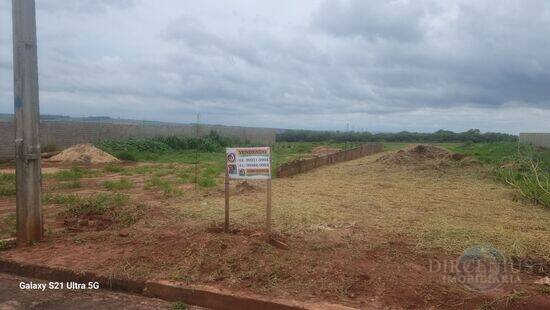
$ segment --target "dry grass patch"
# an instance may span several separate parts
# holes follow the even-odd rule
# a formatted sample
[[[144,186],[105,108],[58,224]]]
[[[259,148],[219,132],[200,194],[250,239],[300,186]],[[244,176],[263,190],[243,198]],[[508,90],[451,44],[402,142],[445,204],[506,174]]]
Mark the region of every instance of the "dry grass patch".
[[[289,235],[300,235],[313,233],[321,226],[342,227],[348,225],[355,225],[367,233],[373,229],[384,231],[390,234],[404,234],[415,239],[419,248],[428,250],[439,249],[451,254],[456,254],[473,245],[490,244],[509,255],[518,257],[535,256],[550,259],[550,212],[532,204],[514,200],[513,190],[493,180],[482,167],[448,167],[442,170],[413,166],[389,166],[376,161],[377,155],[349,162],[323,168],[288,179],[275,179],[273,186],[273,216],[276,229]],[[263,194],[231,197],[231,221],[240,225],[261,225],[265,212],[265,198]],[[223,196],[206,197],[200,204],[192,204],[185,207],[181,212],[196,219],[223,219]]]

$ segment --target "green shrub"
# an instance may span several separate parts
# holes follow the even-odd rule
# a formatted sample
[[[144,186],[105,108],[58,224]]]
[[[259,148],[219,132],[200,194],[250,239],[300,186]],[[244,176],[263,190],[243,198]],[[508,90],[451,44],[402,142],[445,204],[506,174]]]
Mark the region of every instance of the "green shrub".
[[[514,187],[525,197],[545,207],[550,207],[550,150],[538,148],[528,144],[519,144],[515,142],[502,142],[498,143],[467,143],[451,150],[473,156],[483,162],[494,166],[494,170],[496,178]]]
[[[114,156],[121,160],[132,161],[137,161],[139,156],[132,152],[127,150],[125,150],[118,152],[116,151],[112,152]]]
[[[196,150],[206,152],[222,152],[224,147],[239,144],[239,140],[221,136],[217,133],[213,131],[201,138],[197,138],[178,136],[172,136],[160,137],[149,139],[108,140],[98,142],[96,146],[120,159],[133,161],[146,160],[154,160],[158,159],[159,155],[165,154],[170,152],[188,150]]]
[[[524,146],[518,147],[518,151],[514,156],[512,161],[505,165],[500,166],[495,169],[495,173],[499,179],[513,186],[525,197],[545,207],[550,208],[550,155],[542,150],[538,150],[531,146]]]

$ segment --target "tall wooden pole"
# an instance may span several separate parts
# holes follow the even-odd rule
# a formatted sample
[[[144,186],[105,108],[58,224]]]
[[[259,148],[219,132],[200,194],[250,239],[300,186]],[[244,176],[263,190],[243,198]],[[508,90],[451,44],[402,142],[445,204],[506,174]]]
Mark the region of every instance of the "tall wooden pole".
[[[16,169],[17,241],[18,245],[28,245],[43,239],[43,225],[41,201],[41,172],[39,134],[39,102],[37,56],[36,22],[35,13],[35,0],[12,0],[13,46],[14,94],[15,124]]]

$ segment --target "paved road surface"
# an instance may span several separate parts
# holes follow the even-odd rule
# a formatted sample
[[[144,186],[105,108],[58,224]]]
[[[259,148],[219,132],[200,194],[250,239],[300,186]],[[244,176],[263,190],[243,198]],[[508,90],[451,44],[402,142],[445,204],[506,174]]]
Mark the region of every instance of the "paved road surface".
[[[0,310],[25,309],[131,309],[171,309],[175,304],[158,299],[148,298],[138,295],[101,290],[54,290],[46,289],[45,291],[39,290],[23,290],[19,287],[21,282],[27,283],[39,283],[47,285],[47,281],[21,277],[0,273]],[[207,310],[203,308],[189,306],[188,310]]]

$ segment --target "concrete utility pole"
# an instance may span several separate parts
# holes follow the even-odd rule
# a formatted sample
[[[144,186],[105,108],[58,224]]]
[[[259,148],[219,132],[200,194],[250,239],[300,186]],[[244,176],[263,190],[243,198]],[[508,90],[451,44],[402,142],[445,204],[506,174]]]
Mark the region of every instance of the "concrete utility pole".
[[[43,225],[41,199],[41,154],[39,140],[39,100],[38,81],[35,0],[12,0],[13,46],[14,92],[15,125],[16,169],[17,240],[18,245],[28,245],[43,239]]]

